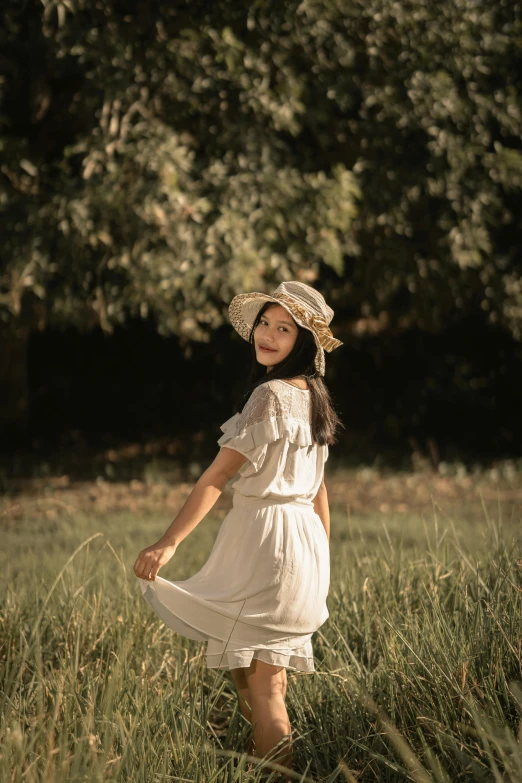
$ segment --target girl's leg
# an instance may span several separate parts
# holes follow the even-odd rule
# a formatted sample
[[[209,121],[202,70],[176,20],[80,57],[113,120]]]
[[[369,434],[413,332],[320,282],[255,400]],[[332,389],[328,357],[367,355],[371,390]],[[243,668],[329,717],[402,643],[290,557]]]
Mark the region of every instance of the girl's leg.
[[[236,668],[230,670],[238,695],[240,711],[245,718],[249,723],[252,723],[252,714],[250,706],[250,699],[248,686],[246,678],[246,667]],[[248,750],[248,755],[253,755],[253,737],[251,737]]]
[[[258,659],[254,659],[246,671],[246,678],[248,686],[256,751],[256,755],[263,757],[292,769],[292,755],[291,728],[285,704],[285,698],[287,686],[287,676],[285,667],[274,666]],[[271,753],[272,749],[283,737],[287,737],[277,750]]]

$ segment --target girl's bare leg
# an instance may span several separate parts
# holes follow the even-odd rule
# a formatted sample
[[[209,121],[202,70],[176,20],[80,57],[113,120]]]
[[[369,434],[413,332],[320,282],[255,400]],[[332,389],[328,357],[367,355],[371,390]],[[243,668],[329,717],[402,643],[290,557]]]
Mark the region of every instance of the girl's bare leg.
[[[257,757],[265,757],[292,770],[292,759],[293,751],[291,737],[292,731],[285,704],[285,700],[287,685],[287,676],[285,667],[274,666],[258,659],[254,659],[249,667],[245,669],[254,730],[254,739]],[[274,746],[284,738],[286,738],[275,752]]]
[[[231,673],[238,695],[240,711],[249,723],[252,723],[252,714],[250,706],[250,698],[247,680],[246,679],[246,667],[231,669]],[[253,736],[251,736],[248,751],[247,751],[249,755],[253,755]]]

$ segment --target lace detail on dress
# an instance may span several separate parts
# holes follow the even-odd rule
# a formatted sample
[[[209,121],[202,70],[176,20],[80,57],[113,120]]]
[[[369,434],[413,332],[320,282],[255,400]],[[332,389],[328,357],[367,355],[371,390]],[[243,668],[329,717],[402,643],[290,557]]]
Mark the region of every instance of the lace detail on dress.
[[[221,425],[222,435],[217,442],[220,447],[225,446],[236,450],[248,457],[252,466],[244,465],[240,469],[241,476],[247,477],[247,471],[261,469],[267,457],[269,444],[281,440],[285,442],[282,446],[288,454],[289,444],[293,444],[290,455],[284,458],[286,466],[282,471],[290,478],[291,472],[288,462],[295,461],[295,447],[308,447],[307,456],[314,446],[311,424],[311,404],[308,393],[277,379],[259,385],[252,393],[241,413],[237,413]]]
[[[267,448],[269,444],[279,440],[285,440],[284,450],[290,444],[300,447],[307,446],[309,454],[314,445],[311,421],[311,405],[308,392],[296,388],[280,380],[271,380],[254,389],[241,412],[235,414],[221,425],[222,435],[218,441],[219,446],[226,446],[244,454],[251,462],[254,470],[260,470],[268,454]],[[251,469],[247,466],[241,466],[240,471],[241,475],[246,477],[246,471]]]
[[[311,413],[310,394],[279,379],[275,379],[262,384],[254,390],[237,419],[237,432],[251,426],[274,418],[295,419],[305,424],[311,424]]]

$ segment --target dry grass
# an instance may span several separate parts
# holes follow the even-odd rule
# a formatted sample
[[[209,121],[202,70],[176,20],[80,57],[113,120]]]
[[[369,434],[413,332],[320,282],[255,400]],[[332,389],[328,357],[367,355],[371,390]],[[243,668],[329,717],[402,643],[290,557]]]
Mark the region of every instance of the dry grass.
[[[329,476],[332,521],[332,579],[329,600],[330,620],[313,636],[317,671],[310,675],[289,674],[288,706],[294,731],[296,781],[495,781],[513,783],[522,779],[521,733],[522,701],[522,593],[520,533],[520,485],[519,477],[415,474],[383,476],[367,470]],[[204,646],[172,633],[143,602],[131,568],[139,550],[159,537],[190,490],[190,484],[171,486],[158,477],[138,482],[75,484],[52,476],[1,501],[2,577],[0,621],[0,781],[205,781],[258,781],[261,772],[245,753],[249,729],[239,713],[230,674],[205,669]],[[184,579],[204,563],[230,500],[222,497],[214,510],[186,540],[161,574],[167,578]]]

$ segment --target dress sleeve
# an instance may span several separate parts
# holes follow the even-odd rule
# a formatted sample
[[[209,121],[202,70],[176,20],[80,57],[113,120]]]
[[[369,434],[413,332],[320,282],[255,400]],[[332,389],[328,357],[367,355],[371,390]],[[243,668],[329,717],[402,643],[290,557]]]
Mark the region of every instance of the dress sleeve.
[[[241,412],[225,422],[221,428],[225,433],[218,439],[218,445],[237,450],[249,459],[256,471],[261,468],[266,456],[268,444],[283,438],[300,445],[313,445],[309,423],[290,415],[279,395],[266,382],[254,390]]]

